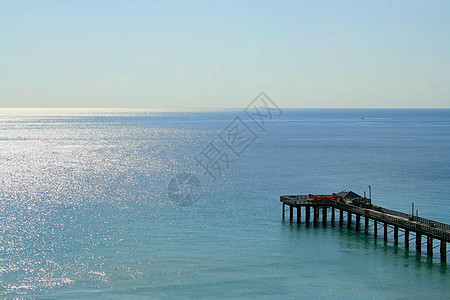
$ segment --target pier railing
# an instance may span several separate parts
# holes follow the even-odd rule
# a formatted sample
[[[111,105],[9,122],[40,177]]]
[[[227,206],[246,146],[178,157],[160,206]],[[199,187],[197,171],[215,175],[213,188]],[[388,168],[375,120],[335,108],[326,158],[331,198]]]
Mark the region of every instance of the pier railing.
[[[423,218],[415,216],[414,215],[414,220],[420,222],[428,224],[435,227],[439,227],[445,229],[450,230],[450,226],[447,224],[442,223],[435,221]]]
[[[394,225],[400,225],[408,229],[417,231],[421,231],[428,234],[448,240],[450,239],[450,232],[445,232],[437,228],[434,228],[426,225],[434,224],[436,224],[435,227],[440,227],[444,229],[448,229],[448,225],[438,222],[423,218],[417,218],[416,216],[414,220],[408,219],[409,214],[403,214],[407,216],[406,218],[402,215],[403,213],[387,209],[378,210],[368,209],[335,201],[330,201],[329,204],[331,206],[364,216]],[[393,216],[392,212],[396,212],[400,214]],[[395,216],[404,217],[405,219],[396,218]],[[429,222],[422,222],[420,219],[425,220]],[[447,226],[438,226],[437,224],[445,225]],[[425,225],[419,223],[425,223]],[[410,222],[415,221],[417,222]]]
[[[380,220],[387,223],[392,224],[399,225],[411,230],[420,231],[424,233],[433,234],[431,235],[442,237],[449,241],[450,237],[450,233],[434,228],[418,223],[413,223],[410,221],[401,219],[382,213],[367,210],[363,215],[365,215],[371,218]]]
[[[378,211],[405,218],[410,220],[419,222],[424,223],[430,225],[434,227],[439,227],[445,229],[450,230],[450,225],[436,221],[416,216],[410,214],[397,211],[377,206],[373,206],[372,208]]]
[[[281,202],[283,200],[305,200],[309,199],[309,195],[283,195],[285,196],[281,196],[280,198]]]

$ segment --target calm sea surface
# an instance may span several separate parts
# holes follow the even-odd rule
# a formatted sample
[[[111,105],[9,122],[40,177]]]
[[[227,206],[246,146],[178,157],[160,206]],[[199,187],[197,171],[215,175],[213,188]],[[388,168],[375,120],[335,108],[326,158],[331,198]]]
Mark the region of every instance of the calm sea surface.
[[[450,223],[450,110],[285,110],[260,127],[240,110],[214,111],[162,111],[72,110],[58,111],[0,110],[0,297],[74,298],[204,298],[402,299],[449,299],[450,269],[439,261],[439,247],[433,259],[389,242],[339,227],[307,227],[282,220],[279,196],[285,194],[329,193],[349,189],[361,194],[371,185],[374,204],[410,213],[413,200],[420,216]],[[175,205],[168,196],[168,185],[171,179],[185,172],[194,173],[201,185],[193,195],[194,204],[186,207]],[[211,158],[209,172],[205,174],[197,161],[207,163]],[[183,191],[192,187],[188,182]]]

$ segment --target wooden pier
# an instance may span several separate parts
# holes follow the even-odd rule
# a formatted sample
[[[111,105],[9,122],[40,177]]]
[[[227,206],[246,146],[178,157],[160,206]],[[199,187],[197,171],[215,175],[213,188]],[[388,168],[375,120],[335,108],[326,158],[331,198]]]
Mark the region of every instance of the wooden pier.
[[[433,256],[433,249],[438,246],[440,247],[440,259],[445,262],[447,259],[447,245],[450,241],[450,225],[401,212],[388,209],[371,204],[371,199],[359,196],[355,193],[346,190],[332,195],[289,195],[280,197],[280,201],[283,205],[283,219],[285,219],[286,206],[289,206],[289,218],[292,222],[294,218],[294,207],[296,210],[296,220],[299,225],[301,221],[302,209],[303,207],[306,224],[310,224],[312,211],[312,221],[315,226],[320,222],[320,212],[322,212],[322,225],[326,226],[329,215],[329,209],[331,213],[330,217],[331,225],[335,226],[337,214],[339,219],[338,224],[342,227],[345,222],[348,228],[354,226],[356,231],[364,230],[367,235],[369,232],[369,227],[373,227],[373,233],[376,238],[381,225],[383,232],[383,238],[386,243],[388,239],[388,234],[393,232],[394,244],[399,245],[399,230],[404,237],[404,246],[409,250],[411,241],[415,238],[415,249],[420,254],[422,250],[422,245],[426,243],[426,252],[429,256]],[[440,244],[433,247],[433,240],[438,240]],[[422,239],[426,239],[426,242],[422,243]],[[347,219],[343,219],[346,213]]]

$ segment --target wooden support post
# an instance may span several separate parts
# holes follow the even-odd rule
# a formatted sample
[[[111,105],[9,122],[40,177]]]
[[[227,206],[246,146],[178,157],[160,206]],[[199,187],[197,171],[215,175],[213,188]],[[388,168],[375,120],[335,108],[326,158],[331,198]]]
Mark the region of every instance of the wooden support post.
[[[314,225],[316,225],[318,220],[318,218],[319,210],[317,206],[313,206],[313,221]]]
[[[310,222],[310,205],[306,205],[305,208],[305,220],[306,224],[309,224]]]
[[[397,245],[398,245],[398,226],[394,226],[394,244]]]
[[[360,215],[358,214],[356,214],[356,231],[359,231],[360,229]]]
[[[322,220],[322,224],[325,228],[327,221],[327,207],[325,206],[323,206],[323,211]]]
[[[282,216],[284,220],[285,218],[285,204],[283,201],[282,210]]]
[[[378,224],[377,220],[374,220],[374,226],[373,224],[374,228],[374,237],[378,237],[377,236],[378,227],[377,222]]]
[[[429,256],[433,256],[433,238],[429,236],[427,236],[427,253]]]
[[[344,210],[340,209],[339,214],[339,226],[343,227],[341,226],[343,226],[343,222],[344,216],[343,211]]]
[[[440,247],[440,253],[441,261],[446,262],[447,254],[447,249],[446,251],[447,247],[446,246],[447,242],[445,240],[441,240]]]
[[[299,205],[297,208],[297,224],[300,224],[301,222],[301,208]]]
[[[290,221],[294,220],[293,219],[293,206],[291,205],[289,205],[290,213]]]
[[[422,234],[418,232],[416,232],[416,251],[420,253],[421,251],[421,244],[422,244],[421,240]]]
[[[334,226],[335,220],[335,208],[333,207],[331,207],[331,225]]]
[[[369,218],[367,217],[365,217],[365,234],[368,234],[369,222]]]
[[[386,223],[384,223],[384,241],[387,242],[388,230],[388,224]]]
[[[408,249],[409,249],[409,230],[407,229],[405,229],[405,248]]]
[[[351,212],[347,212],[348,214],[347,227],[350,228],[351,228],[351,220],[352,216]]]

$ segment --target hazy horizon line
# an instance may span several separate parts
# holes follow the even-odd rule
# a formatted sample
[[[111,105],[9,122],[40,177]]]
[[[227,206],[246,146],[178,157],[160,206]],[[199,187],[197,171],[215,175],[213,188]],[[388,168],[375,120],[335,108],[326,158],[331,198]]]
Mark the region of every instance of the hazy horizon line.
[[[245,107],[213,107],[179,108],[161,108],[139,107],[0,107],[0,110],[146,110],[163,111],[186,110],[239,110]],[[375,109],[373,110],[382,109],[403,109],[407,110],[424,109],[440,109],[444,110],[446,109],[450,109],[450,107],[282,107],[282,109]]]

